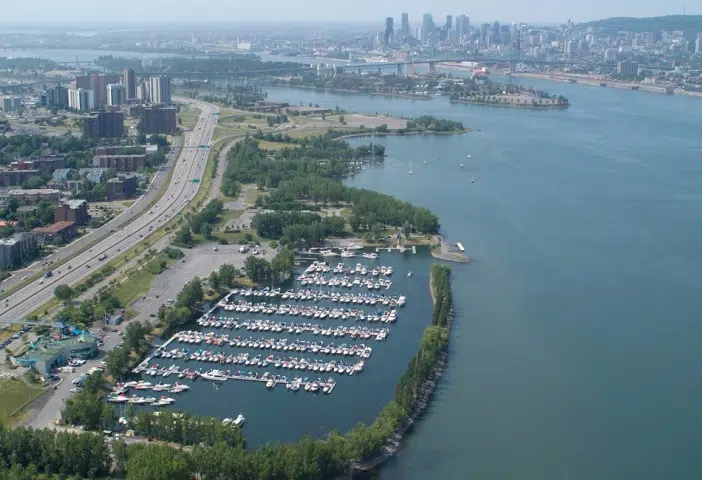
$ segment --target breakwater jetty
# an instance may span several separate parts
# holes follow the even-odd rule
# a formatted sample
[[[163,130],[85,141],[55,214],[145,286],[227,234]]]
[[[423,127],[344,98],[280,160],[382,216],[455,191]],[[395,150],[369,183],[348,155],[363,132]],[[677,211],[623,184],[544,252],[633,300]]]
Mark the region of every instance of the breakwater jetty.
[[[456,263],[469,263],[473,260],[464,253],[452,247],[452,245],[441,236],[437,234],[436,238],[436,242],[431,250],[431,255],[435,258]]]

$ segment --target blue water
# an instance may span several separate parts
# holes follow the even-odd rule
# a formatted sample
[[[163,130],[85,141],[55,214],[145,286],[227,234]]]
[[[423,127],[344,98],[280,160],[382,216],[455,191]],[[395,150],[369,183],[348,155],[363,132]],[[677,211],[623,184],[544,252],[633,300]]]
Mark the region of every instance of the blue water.
[[[461,120],[478,131],[463,136],[374,139],[387,145],[387,162],[354,178],[353,185],[380,190],[435,210],[449,239],[462,241],[475,263],[454,268],[454,294],[458,314],[452,337],[450,365],[427,415],[407,439],[403,451],[378,474],[382,479],[461,478],[541,479],[546,478],[593,479],[702,478],[702,458],[696,452],[702,438],[702,376],[702,307],[698,300],[702,277],[702,164],[702,103],[697,99],[547,82],[526,82],[567,96],[574,107],[564,111],[535,111],[451,105],[443,98],[425,101],[271,89],[268,98],[310,102],[351,110],[410,115],[423,113]],[[415,175],[406,174],[411,159]]]

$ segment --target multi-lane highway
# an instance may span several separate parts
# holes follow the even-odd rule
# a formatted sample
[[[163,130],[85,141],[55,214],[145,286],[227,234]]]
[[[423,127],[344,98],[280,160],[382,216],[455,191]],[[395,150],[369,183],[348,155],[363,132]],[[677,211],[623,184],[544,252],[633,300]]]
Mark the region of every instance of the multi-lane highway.
[[[85,278],[102,265],[137,243],[142,241],[184,208],[197,192],[201,182],[192,182],[202,178],[210,148],[201,148],[202,144],[209,146],[218,120],[218,108],[210,104],[188,99],[182,99],[202,109],[195,128],[185,136],[185,143],[181,148],[181,153],[174,166],[173,175],[165,193],[152,208],[145,212],[136,213],[139,209],[137,204],[105,226],[111,234],[88,250],[77,254],[54,271],[52,277],[37,280],[15,292],[0,303],[0,322],[24,320],[27,315],[52,298],[55,287],[60,284],[74,284]],[[126,220],[124,216],[139,216],[125,226]],[[139,202],[149,202],[142,198]]]

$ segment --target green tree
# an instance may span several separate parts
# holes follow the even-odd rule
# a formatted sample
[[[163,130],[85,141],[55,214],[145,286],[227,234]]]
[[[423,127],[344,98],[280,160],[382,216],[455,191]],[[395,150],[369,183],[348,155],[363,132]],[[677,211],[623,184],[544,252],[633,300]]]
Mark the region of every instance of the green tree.
[[[63,302],[69,301],[75,296],[75,292],[69,285],[61,284],[54,288],[54,293],[55,297]]]
[[[217,271],[213,271],[208,278],[208,283],[211,288],[216,291],[218,291],[221,285],[219,276]]]

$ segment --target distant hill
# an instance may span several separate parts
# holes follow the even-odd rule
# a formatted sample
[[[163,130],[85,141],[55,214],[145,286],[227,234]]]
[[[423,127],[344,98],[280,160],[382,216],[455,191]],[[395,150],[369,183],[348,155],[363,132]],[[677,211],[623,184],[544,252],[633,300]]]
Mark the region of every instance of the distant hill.
[[[617,17],[578,24],[579,28],[587,28],[600,29],[608,33],[615,33],[622,30],[636,32],[649,32],[657,30],[673,31],[677,30],[686,31],[702,32],[702,15],[672,15],[664,16],[643,18],[627,17]]]

